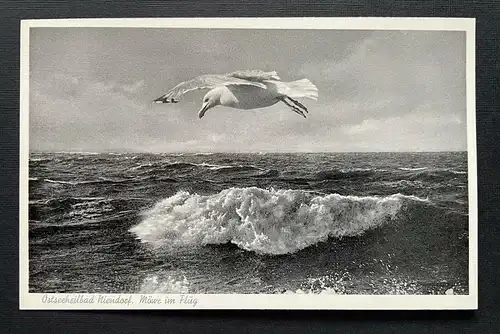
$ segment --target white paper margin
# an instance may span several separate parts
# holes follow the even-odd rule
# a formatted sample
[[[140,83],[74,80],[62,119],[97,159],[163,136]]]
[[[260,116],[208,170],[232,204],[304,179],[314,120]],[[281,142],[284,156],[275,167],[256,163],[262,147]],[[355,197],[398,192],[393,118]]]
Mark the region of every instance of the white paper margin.
[[[363,310],[478,309],[477,284],[477,181],[475,99],[475,18],[367,18],[357,17],[355,18],[157,18],[21,20],[20,109],[20,206],[19,279],[19,308],[23,310],[58,309],[62,310],[75,309],[312,309]],[[466,35],[466,82],[469,215],[469,295],[338,295],[304,294],[187,294],[183,296],[196,299],[196,306],[180,302],[181,294],[77,294],[55,293],[29,293],[28,210],[29,108],[29,31],[35,27],[129,27],[152,28],[220,28],[243,29],[325,29],[348,30],[415,30],[438,31],[464,31]],[[141,296],[161,299],[161,304],[151,304],[139,303]],[[115,298],[113,303],[97,302],[100,296],[107,298]],[[172,303],[165,302],[166,299],[175,299]],[[57,302],[50,301],[58,298],[63,298]],[[84,302],[89,301],[93,296],[94,302]]]

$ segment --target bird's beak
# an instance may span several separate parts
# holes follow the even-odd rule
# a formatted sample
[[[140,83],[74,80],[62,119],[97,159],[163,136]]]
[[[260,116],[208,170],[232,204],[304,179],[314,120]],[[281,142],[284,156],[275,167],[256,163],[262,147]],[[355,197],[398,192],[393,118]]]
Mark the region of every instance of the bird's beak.
[[[198,114],[199,118],[201,119],[209,108],[210,108],[209,106],[209,102],[205,102],[207,103],[204,103]]]

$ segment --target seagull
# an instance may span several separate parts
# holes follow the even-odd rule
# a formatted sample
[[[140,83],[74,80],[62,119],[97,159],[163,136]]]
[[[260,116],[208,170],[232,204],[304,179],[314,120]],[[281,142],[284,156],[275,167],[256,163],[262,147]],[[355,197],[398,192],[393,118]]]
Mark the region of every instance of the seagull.
[[[265,72],[261,70],[243,70],[220,75],[202,75],[190,80],[180,83],[165,94],[153,101],[153,103],[177,103],[182,96],[189,92],[197,90],[209,90],[203,98],[202,108],[198,111],[198,117],[201,119],[209,109],[219,105],[240,109],[252,109],[268,107],[281,101],[298,114],[305,118],[308,111],[306,107],[295,98],[309,98],[317,101],[318,93],[318,88],[306,78],[290,82],[286,82],[282,81],[275,71],[269,72]]]

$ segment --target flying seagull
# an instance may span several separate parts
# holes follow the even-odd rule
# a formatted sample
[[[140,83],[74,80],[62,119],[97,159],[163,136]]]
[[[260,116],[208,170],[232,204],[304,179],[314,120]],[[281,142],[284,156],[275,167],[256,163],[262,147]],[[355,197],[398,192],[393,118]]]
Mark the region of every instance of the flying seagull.
[[[284,82],[280,79],[275,71],[270,72],[266,72],[259,70],[246,70],[233,72],[221,75],[202,75],[188,81],[183,82],[177,85],[165,94],[157,99],[153,100],[154,103],[177,103],[182,96],[191,91],[203,89],[209,89],[203,99],[203,103],[198,115],[200,119],[204,116],[207,110],[219,105],[240,109],[253,109],[267,107],[275,104],[281,101],[298,114],[306,118],[305,113],[309,113],[307,109],[303,104],[296,100],[296,98],[308,98],[316,100],[318,96],[318,90],[316,86],[307,79],[302,79],[290,82]]]

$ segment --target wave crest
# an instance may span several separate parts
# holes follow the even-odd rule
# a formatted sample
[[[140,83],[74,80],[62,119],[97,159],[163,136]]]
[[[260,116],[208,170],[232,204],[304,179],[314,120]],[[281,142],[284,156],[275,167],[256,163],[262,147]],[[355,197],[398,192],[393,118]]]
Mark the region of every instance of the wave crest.
[[[338,180],[352,178],[357,178],[368,177],[374,175],[374,170],[370,169],[336,169],[332,170],[318,171],[314,177],[318,180]]]
[[[415,197],[398,194],[383,197],[371,196],[367,197],[345,196],[334,194],[320,196],[299,190],[267,190],[255,187],[226,189],[217,194],[205,196],[182,191],[158,203],[150,210],[144,214],[144,220],[130,230],[143,242],[159,247],[171,247],[169,248],[200,246],[208,244],[222,244],[231,242],[246,250],[262,254],[283,254],[295,252],[332,237],[357,236],[394,218],[400,210],[405,200],[419,199]]]

